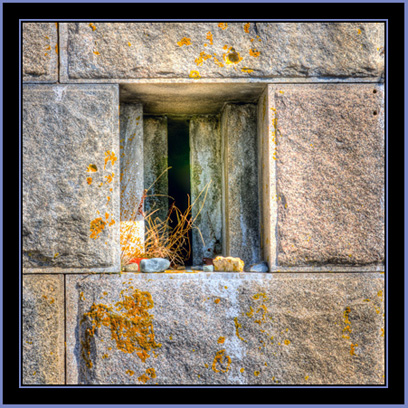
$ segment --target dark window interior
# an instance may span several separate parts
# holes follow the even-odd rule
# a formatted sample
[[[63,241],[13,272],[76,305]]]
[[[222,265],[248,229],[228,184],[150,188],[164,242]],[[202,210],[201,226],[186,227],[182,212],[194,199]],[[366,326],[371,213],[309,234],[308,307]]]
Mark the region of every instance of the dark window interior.
[[[190,156],[189,133],[189,119],[174,119],[168,118],[168,166],[172,168],[168,172],[168,192],[169,196],[174,198],[175,205],[184,213],[188,206],[188,195],[191,199],[190,172]],[[174,212],[171,219],[172,228],[178,222]],[[185,258],[185,264],[191,266],[192,258],[192,252],[189,258]],[[173,200],[169,198],[169,209],[173,203]],[[191,230],[189,237],[191,243]]]

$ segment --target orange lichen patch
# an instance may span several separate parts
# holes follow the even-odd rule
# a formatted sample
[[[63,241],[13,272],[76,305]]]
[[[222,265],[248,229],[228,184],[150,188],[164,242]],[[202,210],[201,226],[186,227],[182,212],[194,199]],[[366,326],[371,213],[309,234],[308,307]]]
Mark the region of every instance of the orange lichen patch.
[[[255,371],[254,374],[255,376],[259,376],[260,374],[260,372],[259,371]]]
[[[243,67],[242,69],[241,67],[241,71],[245,73],[250,73],[254,72],[254,70],[246,67]]]
[[[225,337],[221,337],[223,336],[219,337],[218,341],[217,342],[217,343],[222,344],[225,342]]]
[[[237,53],[233,47],[229,47],[231,48],[228,48],[226,53],[223,53],[223,58],[225,62],[227,65],[236,64],[240,62],[243,59],[238,52]]]
[[[83,292],[80,292],[80,299],[84,301],[85,301],[85,298]]]
[[[109,357],[109,355],[105,353],[105,354],[102,355],[102,359],[105,359]]]
[[[90,225],[90,229],[91,233],[90,238],[96,239],[103,230],[105,228],[106,222],[101,219],[103,218],[99,217],[91,221]]]
[[[186,37],[184,37],[178,42],[177,43],[181,48],[184,44],[186,46],[191,45],[191,39]]]
[[[381,328],[381,337],[384,337],[384,328]]]
[[[305,376],[305,377],[306,382],[309,378],[309,376]]]
[[[250,23],[246,23],[244,26],[244,30],[246,33],[250,33],[249,32]]]
[[[220,301],[220,299],[218,298],[214,300],[214,303],[218,304]]]
[[[114,173],[113,171],[112,174],[107,174],[109,175],[105,176],[106,180],[105,184],[111,183],[113,181]]]
[[[383,297],[383,290],[380,290],[377,294],[378,297]]]
[[[92,29],[94,32],[96,30],[96,26],[92,23],[89,24],[89,25]]]
[[[256,49],[250,49],[249,54],[254,57],[259,57],[260,53],[260,51],[256,51]]]
[[[104,169],[105,169],[108,162],[111,161],[111,163],[112,167],[117,159],[117,158],[114,152],[108,151],[106,151],[105,154],[105,160]]]
[[[111,199],[111,197],[109,196],[107,196],[107,205]]]
[[[130,48],[131,44],[129,41],[127,44]]]
[[[211,32],[209,31],[207,34],[206,39],[209,40],[209,44],[212,45],[213,45],[213,36]]]
[[[241,368],[240,371],[242,374],[245,370],[245,368]]]
[[[108,225],[111,226],[115,224],[115,220],[111,219],[111,220]]]
[[[87,172],[97,172],[98,170],[97,166],[94,164],[90,164],[87,169]]]
[[[350,355],[355,355],[355,347],[358,347],[358,344],[351,344],[350,351]]]
[[[358,29],[357,33],[360,34],[362,33],[361,29]]]
[[[89,186],[92,182],[92,177],[87,177],[87,179],[86,179]]]
[[[251,318],[253,317],[254,313],[254,311],[252,307],[250,305],[250,311],[246,313],[247,316]]]
[[[57,55],[58,53],[58,44],[55,45],[55,51]]]
[[[224,30],[228,27],[228,23],[219,23],[218,26],[219,27],[223,30]]]
[[[152,379],[155,378],[156,378],[156,373],[154,368],[150,368],[146,370],[146,374],[149,375]]]
[[[149,379],[150,381],[150,379],[147,375],[143,374],[142,376],[138,377],[138,380],[143,383],[145,384]]]
[[[212,55],[210,54],[206,54],[203,50],[203,53],[202,51],[197,59],[195,59],[195,60],[196,65],[198,66],[202,65],[205,60],[212,58]]]
[[[267,295],[266,297],[265,293],[258,293],[254,295],[253,298],[254,299],[256,300],[260,298],[261,297],[263,297],[265,301],[266,299],[267,301]]]
[[[220,61],[218,59],[215,55],[217,54],[214,54],[213,60],[215,64],[219,66],[220,67],[224,67],[224,64]]]
[[[227,355],[225,355],[225,349],[224,349],[217,352],[212,365],[212,368],[214,372],[224,372],[222,373],[228,372],[231,362],[231,358]],[[216,366],[218,362],[221,366],[221,368],[219,371]],[[223,364],[224,366],[226,361],[228,367],[224,368],[223,369]]]
[[[51,50],[51,46],[49,46],[45,49],[48,51]]]
[[[291,343],[290,340],[286,340],[288,339],[284,340],[284,344],[287,345],[289,345]]]
[[[92,326],[85,329],[85,340],[81,341],[82,349],[82,355],[88,367],[92,368],[92,362],[89,357],[90,353],[91,338],[95,335],[96,329],[104,326],[110,329],[111,333],[111,337],[116,343],[117,349],[125,353],[135,353],[144,363],[150,355],[147,353],[156,348],[161,347],[161,343],[156,343],[153,327],[153,316],[149,314],[148,310],[154,307],[152,296],[149,292],[143,292],[137,289],[129,296],[124,294],[123,289],[120,294],[122,299],[113,306],[93,303],[89,312],[84,314],[81,323],[88,322]]]
[[[241,337],[239,333],[239,329],[243,327],[242,326],[238,321],[238,318],[236,317],[235,316],[234,321],[236,329],[236,334],[239,339],[245,342],[247,341],[245,340]]]
[[[189,75],[189,77],[195,79],[199,79],[201,77],[198,71],[191,71]]]
[[[99,55],[101,54],[97,51],[93,51],[93,52],[95,55]]]
[[[57,254],[54,254],[54,259],[58,257],[59,255],[59,253],[55,253]]]

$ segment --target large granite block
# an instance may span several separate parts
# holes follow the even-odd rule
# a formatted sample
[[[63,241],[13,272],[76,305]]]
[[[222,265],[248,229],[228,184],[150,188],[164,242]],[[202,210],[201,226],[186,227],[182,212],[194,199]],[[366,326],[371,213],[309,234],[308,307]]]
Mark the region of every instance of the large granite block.
[[[23,385],[34,384],[65,384],[65,378],[64,312],[64,276],[60,274],[55,276],[47,275],[23,275],[23,284],[22,315],[23,345]]]
[[[25,85],[23,91],[23,252],[24,272],[37,272],[118,271],[120,266],[120,256],[119,227],[120,223],[119,180],[118,90],[116,85]]]
[[[221,139],[219,117],[215,116],[195,116],[190,121],[190,151],[191,185],[191,202],[195,204],[192,209],[192,218],[198,217],[195,223],[199,230],[193,228],[192,237],[193,264],[198,265],[202,264],[202,257],[213,257],[217,254],[222,254],[222,172]]]
[[[383,298],[384,280],[382,274],[304,274],[180,273],[168,274],[147,275],[141,274],[67,276],[67,327],[67,384],[342,384],[384,384],[384,305]]]
[[[84,22],[84,23],[60,23],[61,49],[61,78],[62,82],[79,81],[117,81],[144,78],[165,78],[198,80],[202,78],[269,78],[273,80],[323,81],[332,80],[379,80],[384,73],[384,23],[258,23],[225,23],[221,22],[169,23],[152,22],[148,23],[126,23]]]
[[[274,86],[270,104],[277,121],[277,182],[278,224],[278,264],[286,266],[336,264],[361,266],[378,264],[384,261],[384,100],[382,86],[365,84],[332,85],[298,85]]]
[[[223,142],[223,171],[224,183],[223,190],[224,212],[223,243],[224,253],[228,256],[239,257],[244,261],[246,267],[259,261],[261,257],[260,242],[260,213],[258,185],[257,112],[257,106],[250,104],[227,104],[222,112],[221,121],[221,129]]]
[[[156,211],[153,216],[161,219],[162,221],[166,219],[168,210],[168,174],[166,170],[168,167],[168,134],[167,117],[163,116],[145,116],[143,124],[144,150],[144,188],[148,190],[146,198],[144,202],[144,207],[146,214]]]
[[[54,83],[58,81],[58,23],[22,22],[22,42],[23,82],[50,83]]]
[[[144,172],[143,127],[143,108],[141,104],[124,104],[122,103],[120,107],[120,162],[121,172],[120,183],[121,187],[120,198],[121,213],[120,222],[121,262],[126,264],[133,256],[136,251],[144,252],[144,221],[142,213],[143,209],[144,177]]]

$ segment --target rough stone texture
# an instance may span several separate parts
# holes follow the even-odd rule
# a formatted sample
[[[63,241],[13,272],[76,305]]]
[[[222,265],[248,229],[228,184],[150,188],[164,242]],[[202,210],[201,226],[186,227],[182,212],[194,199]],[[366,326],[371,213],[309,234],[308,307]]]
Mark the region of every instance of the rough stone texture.
[[[260,206],[261,236],[261,251],[263,260],[267,262],[270,269],[277,265],[277,209],[276,170],[276,142],[277,138],[276,133],[276,120],[275,113],[271,107],[271,102],[273,93],[273,89],[268,85],[259,99],[258,104],[258,120],[257,124],[258,128],[257,135],[258,151],[259,175],[258,190]]]
[[[196,202],[192,209],[192,218],[197,217],[195,225],[199,228],[200,232],[195,229],[192,232],[192,240],[193,264],[201,264],[203,257],[211,257],[221,254],[222,250],[222,172],[221,139],[219,117],[211,116],[199,116],[193,117],[190,121],[190,163],[191,185],[191,198],[192,202]],[[208,184],[208,190],[205,189]]]
[[[166,259],[160,258],[152,258],[150,259],[142,259],[140,263],[140,266],[141,272],[151,273],[152,272],[162,272],[169,268],[170,266],[170,261]]]
[[[143,384],[138,379],[153,367],[157,376],[153,378],[151,369],[146,384],[384,384],[384,363],[383,274],[260,274],[218,273],[175,273],[155,275],[134,274],[91,276],[67,276],[67,307],[71,312],[67,317],[67,384]],[[128,296],[136,293],[136,289],[147,292],[143,296],[151,298],[139,312],[144,322],[150,323],[150,345],[155,342],[161,345],[149,351],[145,364],[135,353],[125,353],[118,349],[116,341],[112,339],[110,329],[104,325],[97,329],[89,344],[91,370],[80,355],[85,329],[92,327],[89,317],[80,325],[84,313],[88,313],[93,303],[113,306],[121,300],[120,292]],[[123,311],[115,311],[119,320]]]
[[[377,80],[382,77],[384,70],[384,23],[250,23],[246,33],[244,23],[231,23],[220,27],[218,23],[97,23],[60,23],[61,49],[61,73],[63,81],[113,80],[147,78],[194,78],[198,75],[202,78],[284,78],[318,80],[366,78],[370,80]],[[182,38],[190,39],[191,44],[182,45]]]
[[[124,104],[122,103],[120,107],[120,146],[121,152],[120,156],[121,190],[120,194],[121,216],[120,234],[121,246],[121,259],[123,263],[132,258],[135,253],[144,253],[144,222],[142,214],[139,211],[144,189],[144,167],[143,160],[144,156],[143,143],[143,107],[139,104]]]
[[[168,168],[168,140],[167,117],[145,117],[143,122],[144,144],[144,185],[145,189],[149,189],[148,196],[145,201],[145,212],[147,213],[159,209],[153,216],[158,217],[162,220],[166,220],[168,209],[168,175],[166,171],[158,180],[158,177]]]
[[[362,265],[384,262],[384,126],[383,87],[376,85],[340,85],[314,85],[274,86],[272,104],[277,116],[277,156],[278,214],[279,266],[337,264]]]
[[[119,156],[118,111],[118,90],[116,85],[25,85],[23,92],[23,263],[26,272],[71,272],[88,270],[99,271],[118,271],[120,266],[119,241],[119,164],[111,155]]]
[[[22,34],[23,42],[22,46],[23,54],[23,82],[48,83],[54,83],[58,81],[58,44],[57,23],[38,23],[22,22]]]
[[[64,275],[55,275],[57,276],[45,275],[38,276],[30,275],[23,276],[22,324],[23,334],[23,385],[34,384],[65,384],[65,365],[64,328]]]
[[[238,257],[248,265],[261,261],[260,244],[260,230],[258,186],[257,129],[257,106],[252,104],[234,105],[227,104],[222,112],[221,129],[223,142],[224,170],[224,180],[223,197],[224,205],[223,248],[224,255]]]

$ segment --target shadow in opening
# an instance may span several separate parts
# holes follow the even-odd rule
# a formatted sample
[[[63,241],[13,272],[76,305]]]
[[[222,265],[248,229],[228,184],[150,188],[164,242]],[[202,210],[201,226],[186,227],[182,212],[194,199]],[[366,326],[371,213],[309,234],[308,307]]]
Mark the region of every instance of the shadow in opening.
[[[190,156],[189,133],[189,120],[185,119],[174,119],[168,118],[168,164],[171,168],[168,172],[168,194],[175,199],[175,205],[184,213],[188,206],[188,199],[187,195],[191,197],[190,172]],[[177,223],[177,219],[176,214],[172,213],[171,218],[171,226],[174,227]],[[185,265],[192,266],[192,251],[189,258],[185,258]],[[169,209],[173,203],[173,200],[169,198]],[[189,234],[190,244],[192,239],[190,229]],[[188,243],[183,247],[188,251]]]

